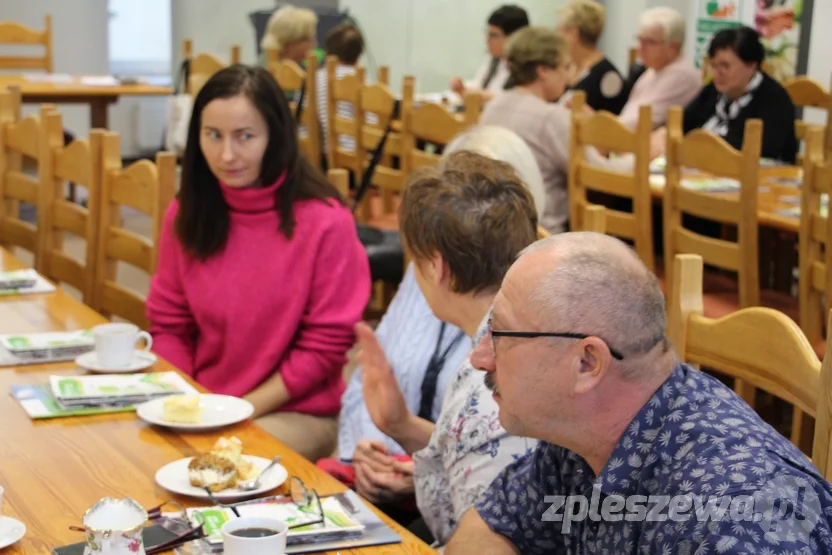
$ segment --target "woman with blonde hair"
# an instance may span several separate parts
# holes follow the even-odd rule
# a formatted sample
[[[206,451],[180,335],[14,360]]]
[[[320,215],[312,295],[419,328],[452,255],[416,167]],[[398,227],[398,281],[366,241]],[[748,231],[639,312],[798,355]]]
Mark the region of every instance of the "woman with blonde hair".
[[[268,50],[276,50],[280,60],[291,60],[299,64],[303,63],[309,54],[318,45],[316,36],[318,20],[317,15],[311,10],[290,5],[286,5],[274,12],[267,25],[266,31],[261,41],[261,47],[264,52]]]
[[[566,39],[572,63],[570,89],[586,91],[588,104],[594,111],[605,110],[617,115],[626,103],[628,93],[623,78],[617,69],[598,48],[598,42],[605,25],[605,7],[595,0],[574,0],[558,9],[558,32]]]

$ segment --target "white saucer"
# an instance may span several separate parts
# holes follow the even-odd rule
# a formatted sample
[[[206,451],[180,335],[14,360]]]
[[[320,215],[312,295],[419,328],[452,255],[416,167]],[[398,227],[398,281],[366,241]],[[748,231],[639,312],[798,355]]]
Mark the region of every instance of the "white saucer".
[[[238,423],[248,419],[254,413],[254,408],[251,403],[243,399],[226,395],[208,394],[199,395],[202,415],[201,422],[192,424],[184,423],[169,422],[163,419],[165,398],[153,399],[136,407],[138,416],[148,423],[183,431],[206,431]]]
[[[132,360],[128,366],[118,367],[105,367],[100,365],[97,359],[97,355],[95,351],[91,351],[82,355],[75,359],[75,363],[79,366],[91,372],[112,374],[131,373],[145,369],[156,363],[157,358],[153,353],[137,350]]]
[[[173,493],[204,499],[210,499],[203,489],[190,485],[188,466],[193,457],[177,460],[164,466],[158,470],[155,476],[156,483],[163,488]],[[288,471],[281,465],[276,463],[261,480],[259,489],[243,492],[237,488],[227,489],[213,494],[218,501],[239,499],[249,497],[256,497],[280,486],[288,477]],[[271,463],[271,459],[247,455],[242,455],[245,459],[261,470]]]
[[[26,532],[26,526],[21,522],[15,519],[8,517],[0,516],[0,549],[13,545],[23,538]]]

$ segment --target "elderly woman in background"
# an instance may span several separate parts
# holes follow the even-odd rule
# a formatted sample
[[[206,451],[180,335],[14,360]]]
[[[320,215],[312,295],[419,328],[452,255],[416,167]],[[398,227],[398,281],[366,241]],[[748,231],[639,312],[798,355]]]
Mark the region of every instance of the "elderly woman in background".
[[[311,10],[290,5],[285,5],[274,12],[267,25],[266,31],[261,41],[261,47],[264,52],[264,60],[266,50],[276,50],[280,60],[291,60],[301,65],[317,45],[316,35],[318,20],[317,15]]]
[[[412,262],[389,307],[375,331],[378,340],[411,413],[431,422],[438,418],[447,386],[471,349],[471,341],[462,330],[452,324],[442,322],[435,316],[418,286]],[[338,460],[324,459],[317,464],[346,484],[355,486],[359,493],[381,504],[386,512],[407,526],[419,516],[392,505],[414,494],[412,463],[401,445],[378,429],[372,421],[362,389],[363,370],[359,365],[350,380],[343,398],[339,421]],[[445,150],[444,159],[458,151],[475,152],[493,160],[505,162],[515,170],[534,200],[538,217],[542,215],[544,196],[542,179],[535,158],[524,141],[511,131],[500,127],[479,125],[467,131],[453,140]],[[360,469],[362,480],[356,483],[356,469]]]
[[[564,105],[551,103],[561,97],[567,85],[568,77],[567,67],[568,47],[564,38],[554,30],[541,27],[528,27],[516,33],[508,47],[508,62],[515,87],[498,96],[487,105],[480,120],[483,125],[496,125],[510,129],[522,138],[531,149],[536,159],[543,178],[546,198],[543,217],[541,223],[549,232],[556,233],[565,231],[568,215],[567,188],[567,177],[571,121],[571,112]]]
[[[558,10],[558,30],[568,43],[572,65],[572,76],[570,90],[581,90],[586,92],[588,106],[594,110],[605,110],[618,116],[627,100],[627,90],[622,76],[616,68],[597,47],[598,41],[603,31],[605,23],[605,7],[595,0],[574,0]]]
[[[488,18],[487,43],[490,57],[478,71],[473,80],[464,83],[461,78],[455,77],[450,84],[450,89],[461,95],[471,91],[480,91],[487,100],[506,88],[509,80],[509,72],[505,60],[505,45],[509,37],[516,31],[529,25],[528,13],[521,7],[514,5],[504,5],[493,12]]]
[[[638,41],[638,56],[647,69],[636,81],[627,102],[621,112],[620,119],[627,126],[634,129],[638,122],[639,109],[643,104],[652,106],[653,129],[657,129],[665,125],[668,111],[671,106],[687,106],[695,97],[702,85],[702,75],[682,53],[682,49],[685,39],[685,22],[681,14],[672,8],[659,7],[646,10],[640,17]]]
[[[761,65],[766,55],[758,33],[753,28],[745,27],[720,30],[713,38],[709,47],[708,54],[713,73],[713,82],[702,89],[698,97],[686,108],[684,116],[684,131],[701,128],[711,131],[723,138],[735,148],[742,149],[745,122],[749,119],[761,119],[763,123],[762,156],[790,163],[795,163],[798,145],[795,133],[795,108],[787,91],[776,81],[761,71]]]

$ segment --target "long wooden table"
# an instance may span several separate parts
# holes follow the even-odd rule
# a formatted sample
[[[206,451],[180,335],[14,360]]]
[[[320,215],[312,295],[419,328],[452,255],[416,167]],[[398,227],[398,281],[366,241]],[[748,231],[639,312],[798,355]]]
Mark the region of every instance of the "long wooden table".
[[[21,75],[0,76],[0,89],[4,89],[9,85],[15,85],[21,88],[22,102],[41,104],[47,103],[60,104],[87,104],[90,108],[90,128],[108,129],[108,107],[117,101],[120,96],[169,96],[173,91],[171,87],[151,85],[146,83],[109,85],[96,85],[86,84],[79,81],[69,82],[50,82],[32,81]]]
[[[147,508],[173,498],[188,506],[200,505],[199,501],[170,494],[155,484],[154,475],[160,467],[172,461],[207,451],[220,436],[235,435],[243,441],[244,453],[269,458],[282,454],[282,465],[322,495],[344,491],[345,486],[317,468],[251,422],[244,423],[210,433],[182,434],[145,424],[133,413],[126,413],[36,421],[31,420],[8,392],[11,385],[45,383],[51,374],[66,375],[83,373],[68,362],[47,365],[0,368],[0,428],[0,483],[6,490],[2,514],[21,520],[27,527],[26,537],[3,554],[49,554],[53,548],[83,540],[83,534],[69,530],[70,525],[79,525],[85,511],[103,497],[131,497]],[[103,322],[103,317],[59,289],[55,294],[0,297],[0,334],[85,329]],[[428,554],[436,552],[379,511],[373,510],[405,540],[401,544],[340,551],[342,555]],[[0,249],[0,271],[25,267],[7,251]],[[156,372],[173,369],[170,364],[162,360],[153,367]]]

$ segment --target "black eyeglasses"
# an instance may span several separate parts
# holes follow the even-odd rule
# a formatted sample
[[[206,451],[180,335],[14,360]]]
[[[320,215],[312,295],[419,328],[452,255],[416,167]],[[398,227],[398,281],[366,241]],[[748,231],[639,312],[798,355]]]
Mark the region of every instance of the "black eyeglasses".
[[[320,497],[314,489],[309,490],[300,478],[293,476],[289,481],[290,498],[298,507],[300,511],[314,516],[315,520],[294,523],[288,522],[288,529],[294,529],[319,524],[325,524],[325,517]]]
[[[496,357],[496,347],[495,338],[500,337],[534,338],[545,337],[576,339],[585,339],[589,337],[598,337],[594,335],[568,332],[536,332],[518,331],[494,330],[490,318],[487,325],[492,349],[492,355]],[[612,348],[607,342],[603,340],[607,346],[612,356],[617,360],[623,360],[623,355],[618,351]]]

